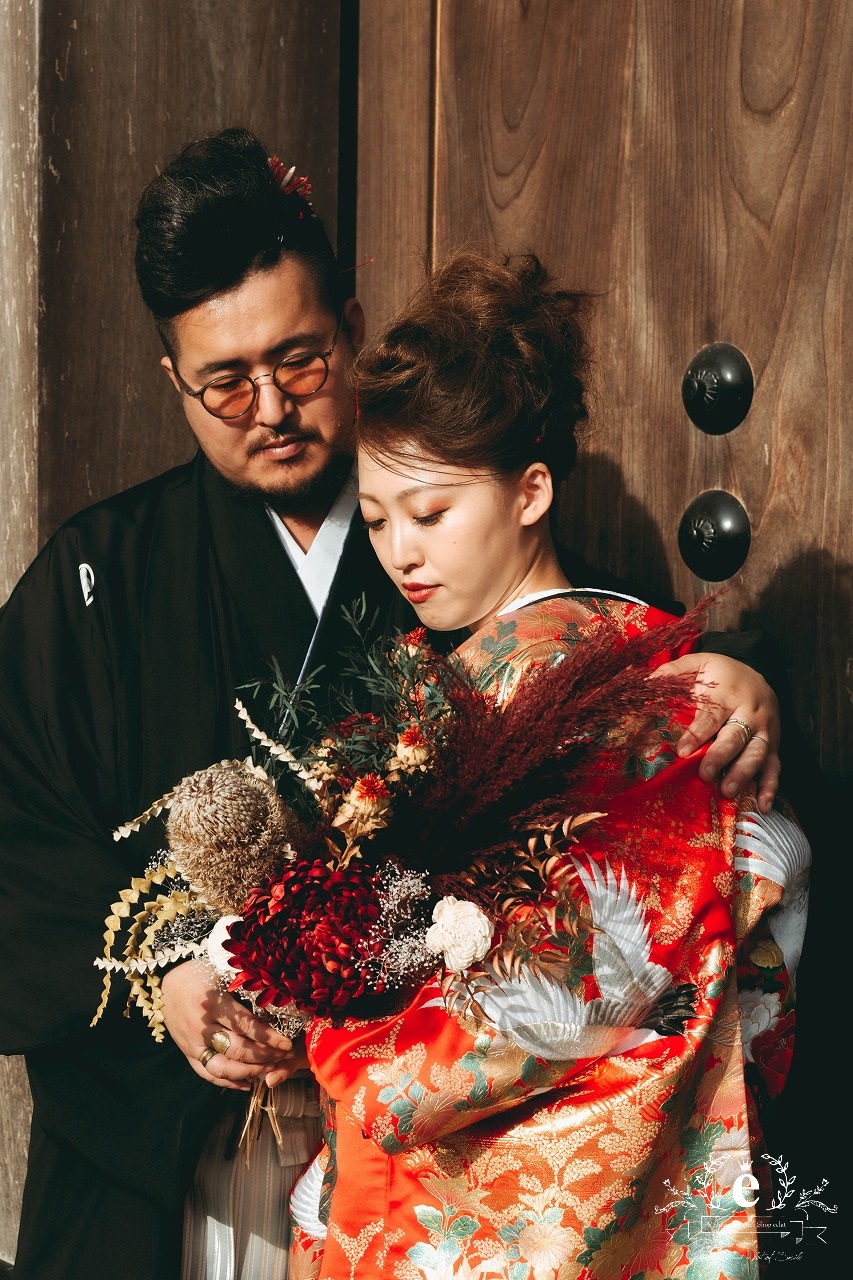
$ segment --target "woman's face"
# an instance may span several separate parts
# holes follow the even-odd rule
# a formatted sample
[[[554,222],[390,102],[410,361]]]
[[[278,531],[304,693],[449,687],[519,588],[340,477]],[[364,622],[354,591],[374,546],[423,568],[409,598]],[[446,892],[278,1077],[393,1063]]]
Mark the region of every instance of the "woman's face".
[[[474,629],[517,597],[539,587],[529,585],[535,573],[542,532],[541,519],[550,504],[550,475],[547,500],[540,510],[531,496],[527,475],[509,479],[428,459],[412,448],[397,456],[373,456],[359,449],[359,499],[372,544],[383,567],[414,608],[423,624],[434,630]]]

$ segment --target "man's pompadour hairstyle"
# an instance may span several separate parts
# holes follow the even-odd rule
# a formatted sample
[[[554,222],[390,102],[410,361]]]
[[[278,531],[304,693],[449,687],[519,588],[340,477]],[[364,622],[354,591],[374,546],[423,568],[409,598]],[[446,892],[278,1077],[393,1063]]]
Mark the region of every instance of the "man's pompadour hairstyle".
[[[251,272],[275,267],[284,255],[299,255],[313,276],[321,302],[338,315],[345,299],[340,271],[323,223],[297,188],[285,194],[271,166],[269,152],[254,134],[243,128],[231,128],[189,142],[145,189],[139,200],[135,222],[137,233],[135,267],[143,300],[154,316],[167,350],[173,355],[174,333],[170,320],[201,303],[240,284]]]

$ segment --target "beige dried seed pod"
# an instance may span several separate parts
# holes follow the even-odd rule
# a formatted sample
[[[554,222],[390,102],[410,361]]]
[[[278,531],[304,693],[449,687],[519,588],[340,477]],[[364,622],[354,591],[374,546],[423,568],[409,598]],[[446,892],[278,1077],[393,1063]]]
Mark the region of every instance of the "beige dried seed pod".
[[[294,812],[284,803],[269,780],[258,776],[243,762],[225,761],[197,772],[182,781],[172,798],[167,825],[167,843],[180,872],[212,906],[230,913],[240,913],[250,890],[280,870],[291,853],[291,846],[298,848],[303,830]]]

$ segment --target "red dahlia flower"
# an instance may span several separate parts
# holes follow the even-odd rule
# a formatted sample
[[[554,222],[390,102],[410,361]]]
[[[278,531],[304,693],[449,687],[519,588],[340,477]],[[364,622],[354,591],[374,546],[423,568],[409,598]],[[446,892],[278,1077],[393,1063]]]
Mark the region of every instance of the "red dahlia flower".
[[[224,947],[232,954],[239,972],[229,989],[245,988],[253,993],[259,1005],[286,1006],[292,999],[303,1014],[324,1016],[340,1011],[349,1001],[367,992],[381,992],[384,986],[379,979],[379,955],[383,944],[371,928],[380,915],[375,873],[356,857],[346,868],[330,870],[322,860],[296,859],[283,873],[252,892],[238,920],[230,928],[231,939]]]

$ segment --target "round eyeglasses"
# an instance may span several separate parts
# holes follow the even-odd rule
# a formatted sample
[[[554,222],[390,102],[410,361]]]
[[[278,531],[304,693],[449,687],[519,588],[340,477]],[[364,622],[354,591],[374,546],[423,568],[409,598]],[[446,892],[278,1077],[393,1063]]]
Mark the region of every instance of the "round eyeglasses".
[[[252,378],[247,375],[225,374],[213,379],[197,390],[190,388],[175,368],[174,372],[185,394],[199,400],[207,412],[219,419],[228,421],[245,416],[254,406],[258,393],[258,384],[268,377],[281,393],[299,400],[315,394],[325,385],[329,372],[329,361],[335,350],[343,317],[338,319],[330,348],[323,352],[307,352],[285,357],[268,373]]]

